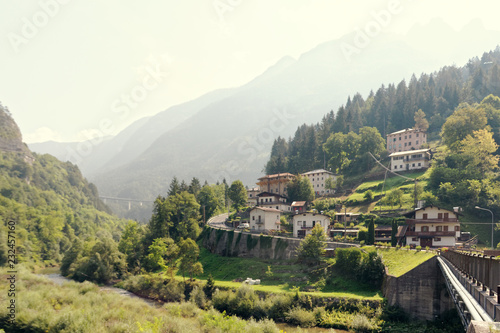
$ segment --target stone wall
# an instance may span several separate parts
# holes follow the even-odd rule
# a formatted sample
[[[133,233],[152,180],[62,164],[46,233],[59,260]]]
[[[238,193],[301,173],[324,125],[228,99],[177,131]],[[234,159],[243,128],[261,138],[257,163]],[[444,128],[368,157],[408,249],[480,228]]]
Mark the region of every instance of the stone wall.
[[[438,316],[444,312],[454,308],[453,299],[449,296],[442,273],[438,265],[436,257],[433,257],[400,277],[395,277],[391,275],[386,275],[383,287],[383,293],[389,305],[396,305],[400,307],[414,319],[425,320],[433,320]]]
[[[296,257],[296,250],[302,239],[258,235],[245,232],[209,228],[205,228],[201,236],[203,246],[213,253],[225,256],[234,256],[251,258],[270,259],[275,259],[284,260]],[[353,244],[348,244],[332,242],[327,242],[327,248],[348,247],[356,246]]]

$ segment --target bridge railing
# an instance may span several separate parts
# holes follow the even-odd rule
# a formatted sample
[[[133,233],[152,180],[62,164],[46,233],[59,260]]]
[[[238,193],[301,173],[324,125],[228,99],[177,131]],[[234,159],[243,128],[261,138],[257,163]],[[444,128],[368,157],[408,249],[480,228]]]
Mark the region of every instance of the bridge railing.
[[[464,274],[474,280],[474,282],[481,286],[483,290],[489,289],[490,296],[493,296],[495,291],[500,284],[500,260],[495,259],[495,257],[482,255],[478,253],[465,253],[452,250],[441,252],[441,255],[447,259]]]

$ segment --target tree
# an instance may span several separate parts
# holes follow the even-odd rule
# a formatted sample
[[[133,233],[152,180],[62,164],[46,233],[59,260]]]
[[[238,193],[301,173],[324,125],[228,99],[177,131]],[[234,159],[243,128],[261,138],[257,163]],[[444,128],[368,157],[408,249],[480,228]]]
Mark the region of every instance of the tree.
[[[243,184],[240,180],[235,180],[231,185],[228,190],[228,195],[233,204],[233,207],[238,211],[243,207],[246,205],[248,195],[244,185]]]
[[[181,188],[178,180],[177,177],[174,176],[170,184],[168,192],[168,196],[172,196],[181,192]]]
[[[288,197],[290,201],[301,201],[312,202],[315,197],[314,190],[311,181],[307,177],[303,177],[297,174],[287,185],[287,191]]]
[[[302,240],[297,249],[297,257],[299,262],[305,264],[309,266],[317,266],[324,261],[324,256],[326,245],[327,238],[321,225],[317,224],[306,237]]]
[[[203,268],[202,263],[198,262],[199,252],[199,248],[195,241],[189,238],[187,239],[182,239],[179,243],[180,251],[181,255],[179,268],[182,273],[183,277],[185,278],[186,273],[189,274],[190,279],[192,280],[193,276],[203,273]]]
[[[328,190],[335,190],[337,187],[337,183],[334,177],[328,177],[325,181],[325,188]]]
[[[429,127],[429,122],[427,121],[425,117],[426,117],[425,113],[420,109],[415,113],[414,120],[415,120],[415,124],[414,128],[416,129],[419,129],[426,132]]]
[[[121,237],[118,247],[119,251],[125,254],[129,272],[136,268],[140,269],[144,254],[144,231],[138,223],[134,221],[130,221],[125,227],[125,229]]]
[[[192,194],[193,194],[196,198],[202,187],[200,182],[198,178],[194,177],[192,179],[188,189],[188,192]]]
[[[158,197],[155,201],[153,208],[153,214],[151,218],[149,226],[150,230],[150,243],[155,238],[170,237],[177,241],[181,238],[191,238],[195,239],[200,233],[198,222],[200,215],[200,206],[193,195],[187,192],[183,192],[170,196],[167,198]]]
[[[217,195],[213,187],[209,185],[204,185],[199,192],[197,196],[198,203],[200,204],[200,214],[205,213],[205,217],[206,221],[212,217],[215,213],[219,207],[219,203],[218,200]]]
[[[442,128],[441,135],[444,144],[445,144],[453,151],[455,151],[460,142],[468,135],[472,135],[474,131],[486,128],[487,122],[487,117],[484,109],[479,107],[473,107],[465,103],[460,105],[448,119],[447,119]]]
[[[175,262],[179,255],[179,246],[176,245],[173,239],[169,238],[156,238],[150,246],[149,245],[148,251],[149,253],[147,257],[148,269],[154,271],[159,269],[170,272],[172,276],[176,265]]]
[[[366,243],[368,245],[374,245],[375,243],[375,232],[374,219],[372,218],[369,223],[368,228],[368,239]]]
[[[392,222],[391,237],[391,246],[394,247],[397,245],[397,238],[396,238],[398,227],[397,223],[393,218]]]

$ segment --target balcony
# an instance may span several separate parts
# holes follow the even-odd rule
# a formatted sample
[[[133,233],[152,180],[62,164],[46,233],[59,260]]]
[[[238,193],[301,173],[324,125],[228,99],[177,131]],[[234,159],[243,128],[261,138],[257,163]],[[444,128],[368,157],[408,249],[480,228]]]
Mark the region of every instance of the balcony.
[[[459,219],[455,218],[443,218],[439,219],[435,218],[437,219],[406,219],[406,223],[408,224],[425,223],[444,223],[453,222],[457,223]]]
[[[456,232],[452,231],[430,231],[426,232],[416,231],[407,231],[405,235],[405,236],[416,237],[454,237],[456,236]]]

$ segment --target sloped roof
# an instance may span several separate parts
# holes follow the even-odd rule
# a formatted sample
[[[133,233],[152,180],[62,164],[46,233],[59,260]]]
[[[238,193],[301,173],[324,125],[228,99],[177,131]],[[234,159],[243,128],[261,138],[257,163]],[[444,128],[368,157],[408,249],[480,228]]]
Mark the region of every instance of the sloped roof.
[[[291,206],[294,207],[300,207],[305,206],[306,202],[307,201],[296,201],[292,202]]]
[[[258,206],[254,207],[251,211],[258,209],[262,210],[263,211],[272,212],[281,213],[281,211],[273,208],[271,208],[265,207]]]

